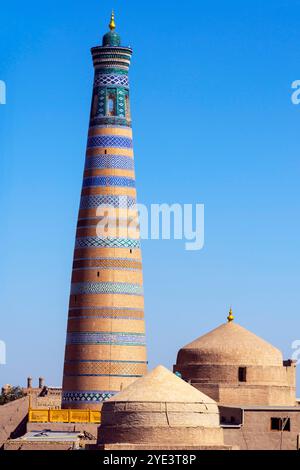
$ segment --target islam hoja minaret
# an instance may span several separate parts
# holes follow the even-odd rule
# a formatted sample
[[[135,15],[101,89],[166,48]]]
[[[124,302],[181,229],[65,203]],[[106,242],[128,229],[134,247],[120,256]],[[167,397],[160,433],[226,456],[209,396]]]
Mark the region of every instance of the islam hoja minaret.
[[[83,408],[98,409],[102,402],[124,388],[147,371],[145,336],[143,287],[141,255],[138,224],[131,222],[137,218],[132,135],[130,112],[128,72],[132,53],[131,49],[120,45],[120,37],[115,30],[114,14],[112,14],[109,31],[103,38],[102,45],[91,49],[95,71],[89,131],[74,254],[64,368],[62,406],[66,408]],[[102,225],[106,214],[106,224]],[[106,205],[110,210],[105,212]]]

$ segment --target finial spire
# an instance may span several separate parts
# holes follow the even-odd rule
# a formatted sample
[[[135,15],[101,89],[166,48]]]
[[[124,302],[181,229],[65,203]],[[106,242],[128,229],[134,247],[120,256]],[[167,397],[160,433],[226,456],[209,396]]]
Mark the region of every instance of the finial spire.
[[[227,319],[229,323],[233,321],[234,320],[233,311],[232,313],[232,309],[230,306],[229,315],[228,314]]]
[[[110,24],[109,22],[109,27],[111,31],[115,30],[116,27],[115,20],[114,10],[112,10]]]

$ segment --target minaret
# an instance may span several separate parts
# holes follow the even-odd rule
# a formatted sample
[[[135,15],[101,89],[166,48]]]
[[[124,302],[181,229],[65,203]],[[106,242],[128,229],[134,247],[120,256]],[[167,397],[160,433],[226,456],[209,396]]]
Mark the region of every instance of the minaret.
[[[62,404],[64,408],[99,408],[101,403],[147,372],[145,337],[143,287],[141,255],[137,215],[128,74],[132,51],[130,47],[122,47],[120,37],[115,30],[115,22],[113,12],[108,33],[104,35],[102,45],[91,49],[95,72],[89,130],[75,245],[65,354]]]

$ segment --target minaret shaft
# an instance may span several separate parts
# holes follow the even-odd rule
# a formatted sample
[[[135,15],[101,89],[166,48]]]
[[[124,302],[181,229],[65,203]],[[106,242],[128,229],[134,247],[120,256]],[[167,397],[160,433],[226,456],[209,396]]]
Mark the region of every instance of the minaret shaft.
[[[130,106],[128,73],[132,51],[128,48],[120,46],[120,38],[111,22],[110,31],[103,37],[103,46],[92,48],[92,54],[95,72],[86,157],[75,244],[65,357],[63,385],[63,408],[98,408],[103,401],[146,373],[147,367],[145,336],[142,266],[137,213]]]

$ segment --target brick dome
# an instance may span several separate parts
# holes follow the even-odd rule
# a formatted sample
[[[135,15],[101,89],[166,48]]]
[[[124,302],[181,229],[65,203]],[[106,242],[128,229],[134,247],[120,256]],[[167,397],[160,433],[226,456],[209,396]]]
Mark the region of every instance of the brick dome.
[[[152,445],[197,445],[202,446],[223,445],[223,434],[219,424],[220,420],[218,407],[215,401],[181,379],[163,366],[158,366],[142,378],[138,379],[124,390],[103,403],[101,425],[98,432],[98,443],[104,445],[116,443],[128,443],[140,445],[145,444]]]
[[[282,366],[283,360],[281,351],[235,322],[231,321],[218,327],[210,332],[200,337],[179,350],[177,358],[177,366],[183,365],[208,364],[216,365],[221,364],[244,365],[275,366]]]

